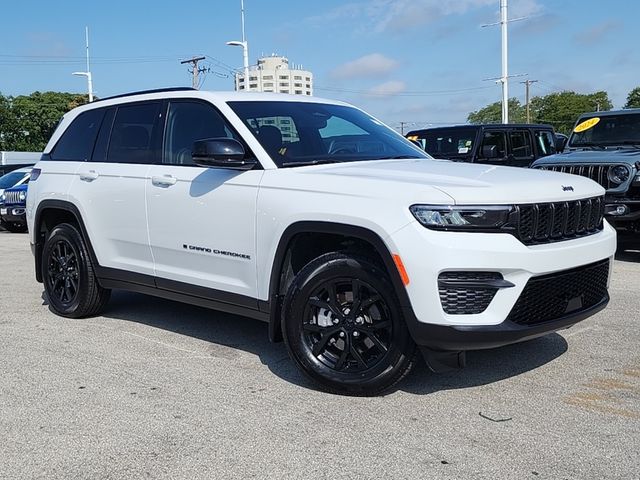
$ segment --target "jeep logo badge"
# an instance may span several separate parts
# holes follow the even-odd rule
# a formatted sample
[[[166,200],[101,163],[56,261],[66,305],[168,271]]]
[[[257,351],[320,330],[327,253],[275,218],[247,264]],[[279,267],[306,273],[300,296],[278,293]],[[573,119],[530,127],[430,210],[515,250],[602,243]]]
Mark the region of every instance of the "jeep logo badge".
[[[575,189],[571,186],[564,186],[563,184],[562,189],[564,191],[569,191],[573,192],[574,190]]]

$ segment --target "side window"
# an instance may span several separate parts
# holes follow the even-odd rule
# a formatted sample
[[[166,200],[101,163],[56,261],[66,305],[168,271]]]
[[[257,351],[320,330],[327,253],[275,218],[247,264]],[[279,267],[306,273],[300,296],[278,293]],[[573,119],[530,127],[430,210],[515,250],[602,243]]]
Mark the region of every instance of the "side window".
[[[111,135],[107,158],[107,162],[118,163],[154,163],[158,154],[154,140],[158,135],[160,109],[161,105],[158,101],[119,107],[116,113]]]
[[[104,115],[104,109],[94,109],[82,113],[74,120],[64,132],[51,153],[51,160],[76,161],[85,161],[90,158],[93,150],[95,140]]]
[[[511,147],[512,151],[511,152],[515,158],[529,158],[533,157],[533,153],[530,135],[528,131],[513,131],[509,133]]]
[[[115,106],[111,108],[107,109],[98,134],[91,159],[92,162],[105,162],[106,160],[108,145],[116,109]]]
[[[496,132],[485,132],[483,137],[482,148],[480,152],[484,157],[483,153],[487,147],[489,148],[493,147],[496,153],[495,158],[504,158],[506,155],[506,140],[504,132]]]
[[[163,164],[194,165],[192,158],[192,148],[195,141],[212,138],[236,138],[227,126],[224,119],[212,106],[198,102],[170,102],[164,144]]]
[[[535,140],[540,156],[545,156],[557,153],[555,146],[555,137],[553,133],[547,130],[539,130],[534,132]]]

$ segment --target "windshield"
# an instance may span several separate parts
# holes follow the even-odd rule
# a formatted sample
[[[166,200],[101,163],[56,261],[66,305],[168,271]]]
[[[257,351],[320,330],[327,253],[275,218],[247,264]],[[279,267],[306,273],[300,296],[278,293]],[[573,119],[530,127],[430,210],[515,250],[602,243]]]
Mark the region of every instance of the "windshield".
[[[12,187],[18,183],[25,176],[25,172],[11,172],[1,177],[0,178],[0,189],[6,189]]]
[[[463,158],[471,155],[475,141],[477,129],[473,128],[461,128],[443,129],[440,128],[436,129],[409,133],[408,138],[419,142],[427,153],[437,158]]]
[[[312,164],[402,158],[429,158],[426,154],[396,132],[356,108],[346,106],[318,103],[267,101],[239,101],[228,104],[253,133],[256,138],[274,161],[278,167],[290,167]]]
[[[640,145],[640,113],[622,113],[618,115],[605,115],[598,117],[596,113],[594,116],[581,118],[575,128],[570,138],[569,147],[608,146],[616,146],[628,144],[633,145]]]

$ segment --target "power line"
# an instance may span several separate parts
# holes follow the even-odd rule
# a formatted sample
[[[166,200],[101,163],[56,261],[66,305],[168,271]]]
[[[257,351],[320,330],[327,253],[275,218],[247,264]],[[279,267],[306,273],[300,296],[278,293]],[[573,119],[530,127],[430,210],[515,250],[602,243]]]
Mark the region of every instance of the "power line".
[[[364,90],[348,89],[337,87],[332,87],[314,86],[315,90],[344,93],[352,93],[365,95],[378,96],[432,96],[460,94],[467,92],[491,89],[493,89],[493,86],[488,86],[458,89],[434,91],[408,91],[393,93],[376,92],[369,90]]]

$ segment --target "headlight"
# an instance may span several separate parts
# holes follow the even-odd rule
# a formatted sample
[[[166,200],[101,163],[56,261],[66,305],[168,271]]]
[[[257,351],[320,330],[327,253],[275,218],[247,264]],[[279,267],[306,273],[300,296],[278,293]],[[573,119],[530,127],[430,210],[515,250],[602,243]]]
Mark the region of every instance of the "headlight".
[[[629,168],[624,165],[617,165],[610,168],[608,173],[608,177],[611,182],[615,184],[619,185],[625,182],[629,179],[630,173]]]
[[[24,202],[26,199],[26,192],[20,192],[19,194],[19,198],[20,202]]]
[[[495,230],[507,225],[510,213],[514,212],[514,207],[510,206],[446,206],[412,205],[410,210],[416,219],[427,228],[449,230]]]
[[[5,194],[3,193],[1,194],[0,195],[0,203],[4,203],[5,199]]]

